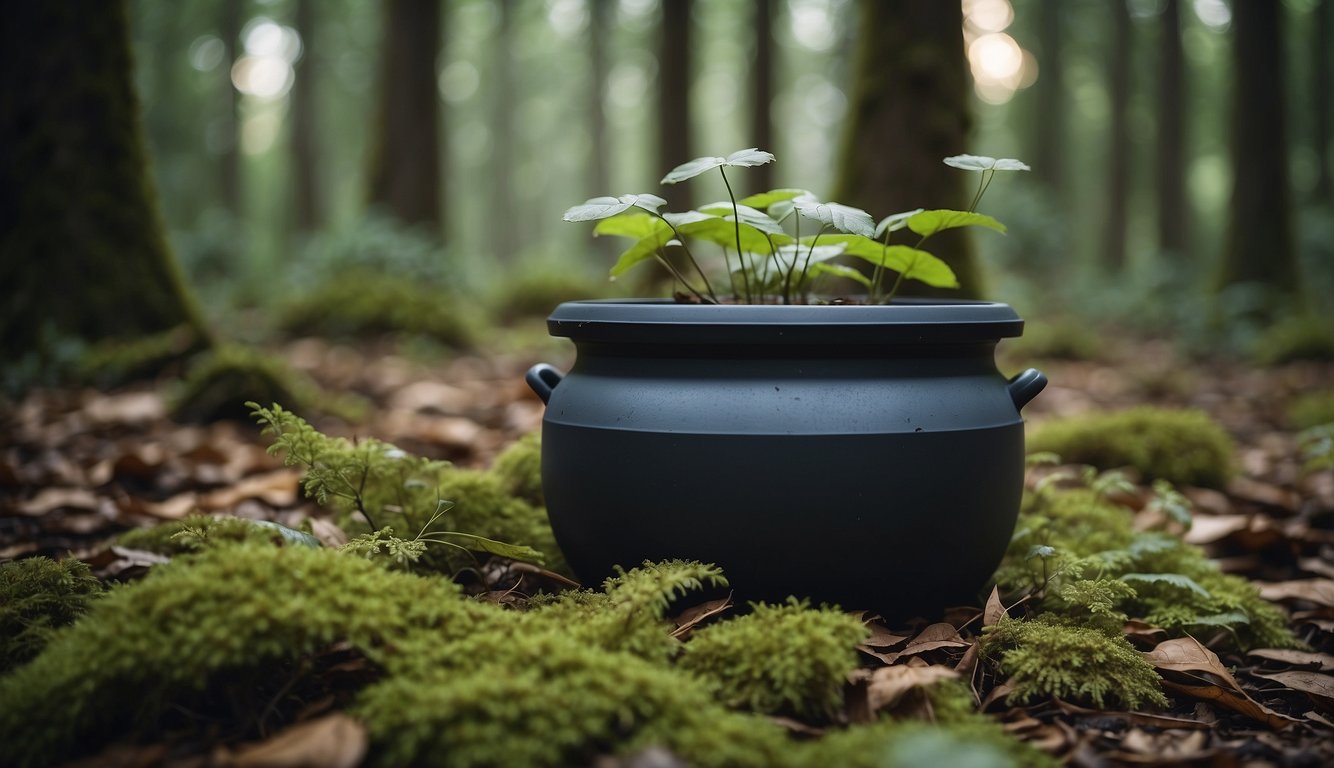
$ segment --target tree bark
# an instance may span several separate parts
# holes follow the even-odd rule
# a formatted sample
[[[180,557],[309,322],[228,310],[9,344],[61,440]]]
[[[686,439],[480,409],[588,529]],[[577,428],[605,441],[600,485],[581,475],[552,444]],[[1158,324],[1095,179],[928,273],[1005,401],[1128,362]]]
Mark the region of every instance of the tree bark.
[[[754,28],[755,32],[755,54],[752,66],[751,140],[754,146],[771,152],[775,150],[771,112],[774,93],[774,0],[755,0]],[[766,191],[774,187],[772,164],[766,164],[752,168],[751,181],[755,191]]]
[[[513,123],[515,95],[515,80],[512,65],[514,15],[522,5],[500,2],[498,8],[498,26],[492,50],[491,67],[492,72],[491,151],[490,177],[492,197],[491,208],[497,214],[494,225],[491,229],[492,247],[499,263],[512,264],[520,241],[516,227],[523,218],[516,213],[513,189],[513,164],[511,160],[516,150]]]
[[[658,155],[660,172],[664,174],[672,168],[693,158],[690,137],[691,28],[692,0],[670,0],[661,4],[658,87]],[[660,195],[668,201],[665,210],[681,211],[690,207],[689,183],[663,186]]]
[[[1158,200],[1158,243],[1160,250],[1170,258],[1184,260],[1189,258],[1190,211],[1185,186],[1186,160],[1185,133],[1185,88],[1179,0],[1167,0],[1161,17],[1158,98],[1158,145],[1156,168]]]
[[[223,0],[221,8],[220,28],[219,33],[225,47],[225,52],[221,69],[224,124],[223,131],[226,137],[226,142],[219,156],[220,192],[222,206],[235,217],[241,213],[240,166],[240,126],[238,93],[232,81],[232,69],[238,58],[241,28],[241,0]]]
[[[1050,193],[1053,200],[1059,200],[1064,192],[1064,154],[1066,131],[1066,93],[1064,79],[1064,34],[1062,28],[1063,4],[1069,0],[1040,0],[1039,39],[1042,56],[1038,81],[1036,85],[1037,115],[1035,136],[1034,173],[1039,181]]]
[[[1132,36],[1130,15],[1125,0],[1109,0],[1112,18],[1112,43],[1109,54],[1108,83],[1110,106],[1106,177],[1107,181],[1106,209],[1102,245],[1102,265],[1109,273],[1119,273],[1125,269],[1127,258],[1127,229],[1130,177],[1129,173],[1130,157],[1129,123],[1130,77]]]
[[[303,53],[296,71],[291,93],[293,176],[293,199],[295,223],[298,231],[307,232],[317,229],[323,221],[319,177],[319,153],[316,127],[319,123],[317,111],[317,73],[320,68],[317,64],[318,48],[315,42],[317,22],[316,0],[296,0],[295,26],[302,39]]]
[[[90,341],[141,336],[184,327],[193,346],[208,339],[204,324],[187,291],[165,237],[150,174],[137,96],[134,92],[127,5],[121,2],[21,3],[8,8],[0,33],[0,220],[0,282],[7,298],[0,305],[0,358],[11,364],[29,353],[42,354],[48,341],[72,336]]]
[[[841,147],[834,200],[865,209],[877,218],[918,207],[965,209],[972,189],[966,185],[977,178],[942,164],[943,158],[965,152],[971,121],[968,104],[971,82],[963,48],[961,4],[931,0],[859,0],[859,37],[854,55],[851,94]],[[918,295],[978,297],[984,294],[971,240],[963,229],[935,235],[926,248],[952,266],[962,287],[958,290],[935,290],[914,282],[906,282],[903,289]]]
[[[379,103],[373,128],[369,201],[407,224],[425,224],[439,232],[442,224],[442,210],[439,100],[435,64],[441,48],[441,6],[439,0],[387,0],[384,5],[384,30],[380,64]]]
[[[1285,99],[1282,63],[1281,3],[1241,2],[1233,4],[1233,62],[1234,102],[1232,108],[1232,152],[1234,180],[1228,220],[1228,232],[1219,283],[1220,287],[1240,283],[1256,283],[1273,289],[1267,313],[1280,309],[1281,300],[1296,295],[1298,282],[1291,197],[1288,174]]]

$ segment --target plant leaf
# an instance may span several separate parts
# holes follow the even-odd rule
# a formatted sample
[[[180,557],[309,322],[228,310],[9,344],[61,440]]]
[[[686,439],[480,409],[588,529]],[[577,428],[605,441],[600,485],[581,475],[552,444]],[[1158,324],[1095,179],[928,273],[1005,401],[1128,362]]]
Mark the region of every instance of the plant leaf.
[[[658,217],[643,213],[624,213],[613,217],[600,220],[593,230],[594,236],[611,235],[635,238],[636,240],[651,236],[661,231],[670,231],[668,225]]]
[[[805,263],[809,252],[811,265],[830,260],[844,253],[846,245],[839,243],[818,245],[812,250],[809,244],[788,243],[778,248],[774,255],[776,261],[781,265],[784,270],[790,269],[795,265]]]
[[[651,258],[672,241],[673,234],[669,228],[664,226],[661,230],[639,240],[624,252],[620,256],[609,272],[613,278],[623,275],[630,269],[641,262]]]
[[[448,531],[450,532],[439,532],[433,535],[462,539],[461,546],[471,550],[485,552],[513,559],[523,560],[540,564],[544,561],[544,557],[538,550],[522,545],[511,544],[467,533]]]
[[[893,232],[903,229],[907,224],[907,220],[913,216],[924,211],[921,207],[913,210],[890,215],[881,220],[877,225],[873,237],[880,238],[887,232]]]
[[[1006,233],[1006,227],[993,217],[978,213],[945,209],[923,210],[908,218],[907,225],[912,231],[925,237],[941,231],[968,226],[981,226],[993,229],[1002,233]]]
[[[1137,581],[1151,583],[1164,583],[1193,592],[1207,598],[1211,597],[1210,593],[1195,581],[1189,577],[1182,574],[1170,573],[1126,573],[1119,578],[1123,581],[1130,582]]]
[[[951,167],[971,171],[1028,171],[1032,169],[1021,161],[1009,158],[998,159],[991,157],[965,154],[945,158],[943,162]]]
[[[287,542],[296,545],[314,548],[319,548],[323,546],[319,539],[309,533],[291,528],[271,521],[263,520],[249,520],[254,525],[274,530]]]
[[[789,201],[799,196],[812,194],[806,190],[786,188],[781,188],[749,196],[737,201],[741,204],[751,206],[758,209],[765,209],[777,202]]]
[[[776,246],[791,242],[791,238],[784,234],[770,235],[744,222],[739,224],[717,217],[700,214],[701,218],[694,221],[673,222],[681,235],[714,243],[726,248],[754,253],[769,254],[771,247],[771,242]],[[738,229],[740,234],[740,244],[737,240]]]
[[[628,194],[617,197],[606,196],[591,198],[583,204],[569,208],[562,217],[563,221],[576,222],[605,219],[622,213],[633,207],[637,207],[656,213],[658,208],[667,202],[660,197],[646,193]]]
[[[793,202],[795,207],[802,215],[842,232],[861,235],[869,237],[874,235],[875,223],[872,217],[863,210],[836,203],[826,203],[815,200],[808,201],[798,197]]]
[[[809,275],[813,277],[825,274],[852,280],[860,284],[869,290],[871,286],[870,278],[853,268],[846,266],[824,262],[818,262],[812,264],[808,271]]]
[[[769,215],[760,210],[740,203],[736,205],[735,213],[731,202],[725,201],[698,207],[698,211],[722,217],[726,220],[730,221],[734,220],[734,214],[738,216],[743,223],[747,224],[770,234],[785,234],[780,224],[772,219]]]
[[[700,157],[677,166],[665,175],[661,181],[662,184],[674,184],[694,177],[718,167],[752,167],[772,162],[775,158],[771,153],[753,148],[736,151],[725,158],[712,156]]]
[[[884,245],[878,241],[866,237],[854,235],[828,235],[820,237],[820,243],[845,243],[847,254],[900,273],[907,279],[917,280],[933,287],[955,288],[959,286],[956,275],[948,264],[926,251],[903,245]]]

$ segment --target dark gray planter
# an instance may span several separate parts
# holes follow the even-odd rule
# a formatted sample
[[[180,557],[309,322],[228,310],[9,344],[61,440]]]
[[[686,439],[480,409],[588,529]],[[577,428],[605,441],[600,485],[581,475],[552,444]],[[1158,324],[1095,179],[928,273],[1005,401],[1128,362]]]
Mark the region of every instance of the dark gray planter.
[[[1023,423],[1018,410],[1041,391],[1047,379],[1033,368],[1007,381],[996,369],[993,352],[999,339],[1021,335],[1023,322],[1009,305],[987,302],[902,300],[886,306],[700,306],[658,301],[588,301],[561,304],[548,319],[549,332],[574,341],[578,359],[565,377],[544,363],[529,370],[527,381],[548,406],[543,420],[542,469],[544,492],[557,541],[584,584],[595,585],[619,564],[629,567],[649,559],[688,558],[722,565],[739,600],[780,600],[791,594],[896,616],[928,613],[974,598],[998,564],[1012,534],[1023,486]]]

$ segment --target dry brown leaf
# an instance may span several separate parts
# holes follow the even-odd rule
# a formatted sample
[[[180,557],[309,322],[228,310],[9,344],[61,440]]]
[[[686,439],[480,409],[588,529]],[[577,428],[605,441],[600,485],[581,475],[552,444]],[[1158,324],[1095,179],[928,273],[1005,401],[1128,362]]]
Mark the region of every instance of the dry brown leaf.
[[[1263,723],[1275,730],[1281,730],[1300,721],[1278,713],[1251,699],[1243,692],[1215,685],[1186,685],[1165,679],[1161,682],[1167,688],[1205,701],[1209,701]]]
[[[865,625],[871,635],[862,645],[874,648],[892,648],[909,640],[911,636],[895,634],[879,622],[871,621]]]
[[[33,497],[17,504],[18,511],[28,516],[42,516],[58,509],[71,509],[88,512],[96,511],[100,499],[89,489],[52,487],[43,489]]]
[[[1275,729],[1282,729],[1297,721],[1280,714],[1251,699],[1243,690],[1231,673],[1214,653],[1194,638],[1189,636],[1160,643],[1153,651],[1143,654],[1158,670],[1182,673],[1205,673],[1223,681],[1222,686],[1206,678],[1195,678],[1196,683],[1207,681],[1207,685],[1185,684],[1163,675],[1163,685],[1170,689],[1212,702],[1262,722]]]
[[[1316,672],[1301,670],[1293,670],[1277,672],[1256,672],[1252,674],[1281,683],[1291,689],[1306,694],[1316,700],[1324,709],[1329,710],[1334,704],[1334,677]]]
[[[988,627],[997,624],[1001,619],[1008,615],[1005,607],[1001,601],[998,589],[998,586],[993,586],[991,593],[987,600],[983,613],[983,627]]]
[[[958,673],[944,665],[913,666],[899,665],[876,669],[871,675],[867,690],[871,711],[876,711],[896,705],[906,693],[916,688],[926,687],[942,680],[959,678]]]
[[[1120,745],[1122,753],[1117,756],[1123,759],[1130,758],[1132,762],[1147,762],[1151,764],[1176,763],[1199,760],[1213,754],[1214,750],[1205,748],[1208,742],[1208,735],[1205,731],[1197,730],[1184,731],[1170,730],[1153,733],[1140,728],[1133,728],[1123,737]]]
[[[1291,514],[1296,513],[1300,505],[1300,497],[1295,493],[1273,484],[1239,474],[1228,483],[1227,491],[1232,497]]]
[[[676,629],[670,634],[679,639],[684,639],[698,625],[709,618],[721,614],[733,606],[730,593],[727,597],[709,601],[686,610],[675,619]]]
[[[1145,658],[1158,669],[1180,672],[1204,672],[1215,676],[1223,680],[1232,688],[1240,690],[1240,686],[1230,672],[1215,653],[1206,647],[1193,637],[1188,636],[1162,642],[1151,651],[1144,654]]]
[[[1304,571],[1329,578],[1334,579],[1334,564],[1322,558],[1312,557],[1310,558],[1302,558],[1298,560],[1298,566]]]
[[[93,422],[104,425],[111,424],[136,425],[165,418],[166,408],[162,396],[156,392],[149,391],[107,395],[98,394],[90,396],[84,404],[84,412]]]
[[[250,499],[258,499],[273,507],[286,507],[297,503],[301,473],[295,469],[285,468],[269,472],[251,476],[244,479],[232,486],[214,491],[204,495],[199,499],[199,507],[208,510],[229,509],[241,502]]]
[[[1248,651],[1248,656],[1300,666],[1310,667],[1316,671],[1334,671],[1334,655],[1289,649],[1275,649],[1263,648]]]
[[[1262,598],[1273,601],[1298,600],[1311,602],[1327,607],[1334,607],[1334,579],[1311,579],[1280,582],[1254,582],[1259,587]]]
[[[343,713],[334,713],[320,718],[295,725],[265,741],[243,746],[224,765],[240,768],[356,768],[367,755],[368,739],[365,725]]]
[[[173,520],[180,519],[199,508],[199,497],[194,491],[186,491],[161,502],[153,502],[143,501],[137,504],[137,510],[158,518]]]
[[[1209,729],[1213,724],[1199,720],[1140,712],[1126,712],[1090,709],[1069,702],[1062,699],[1054,699],[1055,703],[1064,713],[1089,717],[1121,719],[1133,724],[1166,729]]]
[[[1219,541],[1236,532],[1246,530],[1251,526],[1252,516],[1243,514],[1231,514],[1227,515],[1199,516],[1193,519],[1191,529],[1182,536],[1189,543],[1199,545],[1209,544]]]
[[[312,535],[327,547],[336,548],[342,546],[348,542],[348,536],[342,529],[330,520],[320,517],[309,518],[311,526]]]

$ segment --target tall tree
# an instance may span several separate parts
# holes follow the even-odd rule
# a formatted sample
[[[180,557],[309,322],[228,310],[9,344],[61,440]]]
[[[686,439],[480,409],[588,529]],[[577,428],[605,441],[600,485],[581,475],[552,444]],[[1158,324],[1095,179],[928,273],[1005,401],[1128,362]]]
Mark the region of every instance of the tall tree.
[[[207,340],[204,324],[186,289],[166,240],[150,175],[131,63],[127,3],[119,2],[23,3],[10,7],[0,31],[0,180],[0,285],[5,285],[5,301],[0,303],[0,358],[10,364],[30,352],[41,353],[50,336],[87,339],[128,338],[182,328],[189,347]]]
[[[693,158],[690,138],[691,28],[692,0],[671,0],[661,4],[661,17],[658,56],[658,166],[664,172]],[[677,184],[664,187],[660,193],[668,202],[667,210],[682,210],[690,206],[689,184]]]
[[[1102,243],[1103,247],[1102,264],[1109,271],[1118,272],[1124,269],[1127,258],[1127,236],[1130,183],[1130,163],[1129,114],[1132,46],[1131,20],[1126,0],[1108,0],[1112,19],[1112,38],[1108,56],[1108,83],[1110,110],[1107,141],[1106,172],[1107,184],[1105,216]]]
[[[442,220],[441,168],[439,100],[435,65],[441,49],[442,19],[440,0],[387,0],[383,6],[384,26],[380,56],[379,88],[380,102],[376,111],[372,131],[369,201],[407,224],[427,224],[439,232]]]
[[[1334,35],[1334,4],[1328,0],[1318,0],[1314,12],[1314,33],[1312,37],[1312,98],[1309,103],[1312,116],[1312,141],[1315,153],[1317,173],[1313,194],[1316,200],[1329,204],[1334,202],[1334,186],[1331,182],[1330,155],[1330,144],[1334,137],[1331,131],[1331,114],[1330,95],[1334,92],[1329,51]]]
[[[1228,221],[1228,231],[1219,282],[1223,287],[1235,283],[1256,283],[1275,289],[1273,299],[1296,294],[1298,279],[1291,197],[1288,174],[1285,95],[1282,62],[1281,3],[1241,2],[1233,4],[1233,63],[1234,99],[1231,115],[1233,184]],[[1272,302],[1267,311],[1280,309]]]
[[[1155,167],[1158,202],[1157,210],[1158,244],[1160,249],[1178,259],[1189,257],[1189,206],[1185,185],[1186,166],[1184,61],[1181,35],[1180,0],[1167,0],[1161,16],[1159,48],[1157,126],[1157,156]]]
[[[492,151],[489,174],[492,187],[492,210],[498,212],[513,211],[515,206],[513,187],[513,164],[510,159],[516,151],[514,129],[515,80],[512,62],[514,55],[514,15],[522,5],[502,1],[498,5],[498,28],[493,42],[491,66],[492,76],[492,109],[490,122]],[[492,246],[499,263],[512,263],[520,238],[515,222],[522,221],[522,216],[498,217],[490,232]]]
[[[771,115],[774,92],[774,51],[775,47],[774,22],[774,0],[754,0],[755,6],[754,26],[755,36],[755,51],[751,74],[752,87],[751,122],[751,144],[765,150],[774,151],[773,121]],[[774,188],[772,164],[765,164],[754,168],[751,177],[756,192]]]
[[[859,36],[854,55],[851,93],[837,169],[834,200],[863,208],[877,217],[918,207],[963,209],[969,204],[968,176],[943,164],[943,158],[965,152],[971,117],[969,112],[970,76],[963,48],[961,4],[936,0],[859,0]],[[971,241],[964,230],[947,231],[931,239],[931,251],[951,265],[963,286],[959,291],[932,291],[913,283],[904,285],[918,292],[967,297],[984,293]]]
[[[1037,110],[1034,154],[1034,172],[1040,182],[1050,191],[1053,200],[1059,200],[1064,191],[1064,155],[1066,131],[1066,88],[1064,80],[1064,35],[1062,29],[1062,19],[1068,3],[1064,0],[1040,0],[1038,36],[1041,54],[1040,73],[1036,85]]]
[[[302,41],[302,56],[296,70],[291,93],[291,146],[293,157],[293,201],[296,228],[300,231],[314,231],[322,222],[322,201],[320,196],[317,97],[318,47],[315,42],[317,22],[316,0],[296,0],[295,25]]]
[[[223,111],[222,115],[224,140],[219,158],[220,189],[222,206],[234,215],[239,215],[241,195],[239,97],[231,79],[233,66],[239,58],[238,51],[242,26],[241,0],[223,0],[220,7],[219,34],[224,46],[223,65],[220,70]]]
[[[608,76],[607,39],[610,28],[610,16],[614,9],[613,0],[589,0],[590,20],[588,31],[589,38],[590,76],[588,86],[588,112],[590,124],[589,197],[608,194],[611,184],[607,158],[610,154],[605,103]]]

